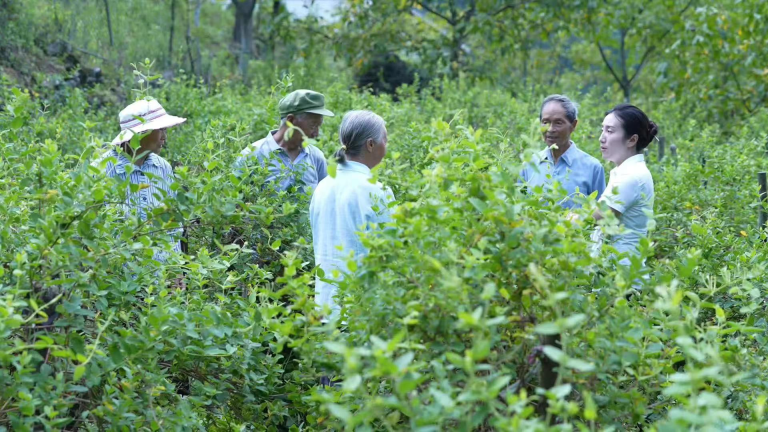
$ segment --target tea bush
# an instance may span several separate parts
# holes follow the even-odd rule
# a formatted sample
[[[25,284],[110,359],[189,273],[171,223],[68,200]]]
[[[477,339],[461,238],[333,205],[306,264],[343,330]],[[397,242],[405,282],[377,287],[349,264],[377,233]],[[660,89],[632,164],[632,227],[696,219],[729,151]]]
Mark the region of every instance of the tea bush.
[[[551,193],[527,194],[517,182],[520,166],[541,145],[537,119],[541,94],[515,97],[478,82],[434,80],[420,92],[410,85],[399,88],[397,103],[389,96],[350,92],[347,80],[305,71],[248,89],[232,82],[206,87],[183,80],[151,90],[168,111],[189,119],[185,125],[170,130],[165,157],[176,166],[177,196],[152,212],[147,222],[121,218],[113,204],[124,201],[127,185],[104,177],[90,164],[116,132],[117,105],[94,110],[81,90],[72,89],[63,104],[45,103],[45,97],[2,88],[7,107],[0,114],[0,263],[0,430],[491,430],[763,430],[766,426],[765,233],[756,226],[757,174],[764,162],[763,112],[727,140],[716,127],[683,118],[672,101],[649,109],[679,154],[659,161],[653,144],[648,163],[656,182],[656,225],[642,249],[649,267],[618,268],[605,254],[594,258],[589,251],[589,223],[568,221]],[[239,151],[277,125],[276,105],[281,96],[300,86],[324,91],[331,110],[372,109],[388,121],[390,153],[374,175],[393,188],[397,201],[392,229],[364,239],[371,252],[341,287],[344,325],[321,324],[313,303],[314,266],[307,212],[309,195],[263,190],[258,186],[265,173],[256,168],[248,181],[234,176],[231,167]],[[573,140],[596,156],[598,127],[609,101],[597,92],[582,98],[582,119]],[[186,229],[188,253],[159,264],[151,260],[154,252],[172,247],[158,232],[181,225]],[[329,156],[337,149],[339,116],[327,119],[316,144]],[[341,380],[338,387],[321,389],[317,383],[323,374]],[[631,282],[647,272],[642,291],[632,293]],[[183,273],[187,290],[176,290],[170,282]],[[585,197],[582,217],[595,208]],[[546,373],[554,363],[558,374]]]

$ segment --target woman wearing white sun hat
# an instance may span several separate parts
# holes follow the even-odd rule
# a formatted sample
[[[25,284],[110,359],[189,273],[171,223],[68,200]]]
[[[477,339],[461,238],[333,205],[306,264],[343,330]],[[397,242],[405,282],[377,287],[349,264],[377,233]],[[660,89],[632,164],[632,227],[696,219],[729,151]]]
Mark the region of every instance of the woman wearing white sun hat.
[[[145,220],[152,208],[159,206],[166,197],[175,198],[175,192],[171,187],[174,177],[171,165],[159,155],[166,144],[166,129],[184,123],[186,119],[168,114],[155,99],[145,98],[129,105],[119,113],[120,132],[111,143],[111,148],[92,164],[102,170],[106,176],[141,186],[137,192],[133,192],[129,189],[126,195],[125,208],[127,215]],[[174,229],[169,232],[174,238],[173,251],[181,252],[180,229]],[[154,254],[154,259],[161,262],[167,261],[168,253],[164,251],[159,251]],[[138,147],[134,149],[130,142],[135,136],[134,146],[138,139]]]

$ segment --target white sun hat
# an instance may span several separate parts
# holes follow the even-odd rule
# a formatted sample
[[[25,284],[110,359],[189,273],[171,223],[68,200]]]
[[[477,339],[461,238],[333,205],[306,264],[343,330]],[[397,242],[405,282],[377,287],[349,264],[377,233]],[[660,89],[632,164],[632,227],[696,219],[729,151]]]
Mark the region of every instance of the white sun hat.
[[[135,102],[129,105],[119,113],[119,118],[121,131],[111,144],[116,145],[129,141],[135,134],[172,127],[180,124],[186,121],[186,118],[177,117],[167,114],[164,108],[155,100],[151,98],[147,98]]]

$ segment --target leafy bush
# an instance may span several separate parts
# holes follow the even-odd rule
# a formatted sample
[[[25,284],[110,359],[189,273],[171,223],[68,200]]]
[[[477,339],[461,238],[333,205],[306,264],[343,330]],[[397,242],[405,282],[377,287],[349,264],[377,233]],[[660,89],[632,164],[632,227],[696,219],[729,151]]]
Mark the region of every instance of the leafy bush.
[[[166,158],[176,166],[178,196],[155,210],[147,222],[122,219],[113,204],[124,201],[127,185],[104,177],[89,163],[112,137],[118,106],[93,111],[83,92],[74,88],[63,105],[42,106],[25,91],[8,92],[0,123],[0,264],[0,429],[337,430],[540,430],[657,429],[760,430],[765,427],[765,233],[756,228],[757,193],[754,176],[763,162],[764,139],[750,123],[727,143],[717,131],[674,115],[681,110],[672,103],[655,107],[651,116],[670,128],[666,139],[678,147],[678,159],[649,157],[657,192],[655,228],[644,248],[651,278],[632,296],[631,282],[643,273],[638,264],[626,270],[589,253],[589,223],[566,221],[552,194],[524,194],[517,181],[520,164],[541,146],[536,118],[541,94],[518,99],[478,82],[434,81],[421,94],[404,85],[395,103],[390,96],[348,92],[347,82],[303,68],[273,84],[248,88],[226,82],[206,88],[184,80],[152,90],[169,111],[190,119],[184,126],[170,130]],[[374,110],[388,121],[390,153],[374,174],[393,189],[398,202],[393,229],[365,239],[371,253],[340,288],[345,326],[320,323],[313,302],[314,265],[307,217],[308,195],[266,192],[258,186],[266,173],[256,168],[246,182],[232,175],[231,165],[239,151],[277,125],[276,102],[297,86],[321,89],[335,113],[358,107]],[[597,154],[597,125],[607,103],[600,94],[583,97],[582,122],[574,138],[588,153]],[[156,233],[180,223],[187,229],[188,253],[161,263],[151,261],[154,252],[172,247]],[[317,145],[329,156],[337,147],[338,116],[326,121]],[[342,379],[338,388],[318,388],[322,375]],[[177,291],[169,282],[184,273],[187,290]],[[585,199],[584,217],[595,207]]]

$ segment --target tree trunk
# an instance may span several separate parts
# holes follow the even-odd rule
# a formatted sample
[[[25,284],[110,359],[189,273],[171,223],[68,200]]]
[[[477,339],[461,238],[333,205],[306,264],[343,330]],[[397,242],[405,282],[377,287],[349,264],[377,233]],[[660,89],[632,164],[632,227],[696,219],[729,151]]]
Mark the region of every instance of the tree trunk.
[[[195,37],[196,53],[196,63],[197,69],[202,77],[203,74],[203,64],[201,51],[199,38]],[[197,0],[197,3],[195,11],[194,25],[197,30],[200,26],[200,19],[203,0]]]
[[[172,58],[173,50],[174,29],[175,25],[175,10],[176,0],[171,0],[171,22],[170,29],[169,44],[169,48],[168,52],[169,52],[168,64],[172,67],[173,63],[173,56]]]
[[[541,366],[539,382],[539,387],[548,390],[554,387],[557,381],[558,373],[556,370],[558,364],[543,353],[541,355]],[[542,337],[542,346],[550,345],[557,348],[561,348],[561,338],[559,334],[557,335],[549,335]],[[543,397],[537,406],[537,413],[540,417],[544,417],[547,415],[548,403],[547,398]]]
[[[190,66],[190,70],[195,77],[197,69],[195,65],[195,60],[192,53],[192,40],[191,31],[190,14],[190,10],[189,6],[190,0],[185,0],[186,5],[185,14],[185,22],[186,28],[185,37],[185,41],[187,49],[187,53]]]
[[[233,34],[233,41],[237,47],[238,44],[240,49],[239,60],[239,69],[243,79],[247,81],[247,66],[250,54],[252,53],[253,35],[253,14],[257,0],[235,0],[233,3],[235,10],[235,26]]]
[[[110,46],[113,47],[114,45],[113,34],[111,22],[111,17],[110,13],[108,0],[103,0],[104,5],[106,14],[108,29],[110,41]]]

